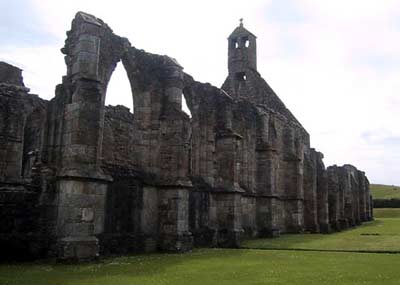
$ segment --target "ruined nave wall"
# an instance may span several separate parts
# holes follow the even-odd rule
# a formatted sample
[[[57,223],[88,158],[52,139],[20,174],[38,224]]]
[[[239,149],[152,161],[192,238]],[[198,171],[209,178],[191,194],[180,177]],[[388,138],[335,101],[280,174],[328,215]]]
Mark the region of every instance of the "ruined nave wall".
[[[310,147],[309,135],[256,70],[255,53],[245,57],[251,63],[230,64],[229,75],[222,89],[195,81],[173,58],[148,53],[131,46],[128,40],[115,34],[107,24],[92,15],[78,12],[73,22],[62,51],[65,56],[67,71],[52,100],[47,102],[29,94],[18,76],[0,74],[0,109],[0,155],[0,206],[8,221],[2,229],[3,245],[10,244],[10,234],[21,232],[15,225],[38,225],[32,232],[47,236],[41,250],[62,259],[90,259],[102,254],[149,250],[188,251],[193,245],[238,247],[242,237],[273,237],[290,232],[329,232],[358,224],[372,218],[368,181],[363,173],[351,166],[324,169],[323,155]],[[108,83],[118,61],[123,63],[130,82],[134,107],[133,115],[123,106],[104,106]],[[192,115],[190,119],[182,110],[182,95],[184,95]],[[247,50],[234,51],[238,55],[255,52],[255,45]],[[26,213],[35,212],[29,219],[19,213],[26,208]],[[34,197],[16,201],[9,197]],[[237,31],[248,33],[241,25]],[[30,236],[23,235],[20,240]]]

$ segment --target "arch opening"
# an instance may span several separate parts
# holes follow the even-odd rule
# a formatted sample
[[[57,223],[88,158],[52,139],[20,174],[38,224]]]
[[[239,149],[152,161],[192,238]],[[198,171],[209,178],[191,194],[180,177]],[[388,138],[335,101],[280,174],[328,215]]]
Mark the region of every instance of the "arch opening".
[[[187,104],[184,94],[182,94],[182,111],[186,113],[191,119],[192,117],[192,115],[190,110]]]
[[[107,87],[105,102],[105,105],[117,106],[120,105],[128,108],[132,114],[134,111],[134,106],[133,97],[129,80],[126,71],[123,66],[121,62],[119,62],[111,76],[110,80]]]

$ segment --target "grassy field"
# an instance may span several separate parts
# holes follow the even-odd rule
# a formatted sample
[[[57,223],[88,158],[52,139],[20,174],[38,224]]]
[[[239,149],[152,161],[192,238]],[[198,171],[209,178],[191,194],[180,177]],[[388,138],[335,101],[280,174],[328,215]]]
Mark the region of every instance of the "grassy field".
[[[292,234],[284,235],[279,238],[273,239],[257,239],[245,241],[242,245],[245,248],[270,249],[295,249],[318,250],[330,250],[359,251],[400,251],[400,209],[375,209],[376,220],[364,224],[356,228],[329,235],[323,234]]]
[[[377,184],[371,184],[370,187],[371,192],[374,199],[383,199],[400,198],[400,187],[398,186],[383,185]]]
[[[400,208],[375,208],[374,210],[374,214],[375,218],[379,219],[382,218],[400,218]]]
[[[400,250],[400,209],[380,209],[375,211],[377,219],[356,229],[330,235],[285,235],[277,239],[254,240],[245,242],[244,246],[275,248],[271,250],[255,249],[198,249],[186,254],[159,254],[137,255],[127,257],[109,258],[97,263],[74,265],[39,263],[0,264],[0,284],[29,285],[41,284],[64,285],[118,284],[116,285],[177,284],[280,284],[399,284],[400,276],[400,254],[341,252],[318,251],[322,250]],[[311,251],[281,250],[285,248],[300,248],[317,250]]]
[[[216,249],[199,249],[190,254],[177,255],[171,254],[140,255],[136,256],[110,259],[98,264],[66,265],[33,264],[15,265],[6,265],[0,266],[0,284],[20,284],[33,285],[37,284],[66,285],[115,284],[119,285],[150,284],[252,284],[399,284],[400,276],[400,255],[378,254],[331,253],[287,251]]]

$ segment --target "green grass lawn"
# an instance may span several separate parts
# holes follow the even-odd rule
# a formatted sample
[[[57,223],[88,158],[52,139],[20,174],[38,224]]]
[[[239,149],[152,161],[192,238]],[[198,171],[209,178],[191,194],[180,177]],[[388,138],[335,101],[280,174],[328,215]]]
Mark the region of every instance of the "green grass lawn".
[[[400,255],[392,254],[366,254],[318,252],[218,249],[201,249],[189,254],[165,254],[143,255],[108,259],[101,263],[95,264],[68,265],[32,264],[6,265],[0,266],[0,284],[20,284],[33,285],[38,284],[67,285],[114,284],[118,285],[151,284],[257,284],[399,284],[400,276]]]
[[[374,199],[383,199],[400,198],[400,187],[398,186],[383,185],[377,184],[371,184],[370,187],[371,192]]]
[[[400,217],[400,209],[375,209],[376,219],[373,221],[365,223],[359,227],[341,232],[328,235],[324,234],[287,234],[275,239],[260,239],[248,240],[242,243],[243,248],[272,249],[296,249],[319,250],[335,250],[358,251],[400,251]]]
[[[400,208],[376,208],[372,211],[374,211],[374,214],[375,218],[400,218]]]
[[[358,228],[329,235],[285,235],[276,239],[253,240],[244,242],[243,246],[273,248],[272,250],[254,249],[198,249],[186,254],[152,254],[103,259],[102,262],[74,265],[43,263],[0,264],[0,284],[29,285],[41,284],[46,285],[108,285],[187,284],[201,285],[216,284],[358,284],[400,284],[400,254],[310,251],[281,250],[285,248],[299,248],[319,250],[400,250],[400,209],[379,209],[375,211],[377,219]]]

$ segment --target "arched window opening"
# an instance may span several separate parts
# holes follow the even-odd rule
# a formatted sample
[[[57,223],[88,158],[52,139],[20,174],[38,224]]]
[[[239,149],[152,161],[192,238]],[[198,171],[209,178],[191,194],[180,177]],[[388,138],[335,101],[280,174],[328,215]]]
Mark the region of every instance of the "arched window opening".
[[[187,103],[183,94],[182,95],[182,111],[186,113],[191,119],[192,115],[189,108],[188,107]]]
[[[239,48],[239,44],[237,40],[238,39],[232,39],[231,42],[231,46],[236,49]]]
[[[105,105],[110,105],[114,106],[121,105],[126,107],[130,109],[130,112],[134,113],[133,104],[132,92],[131,90],[130,83],[125,70],[122,63],[118,63],[118,64],[112,75],[108,85],[107,90],[105,101]]]

